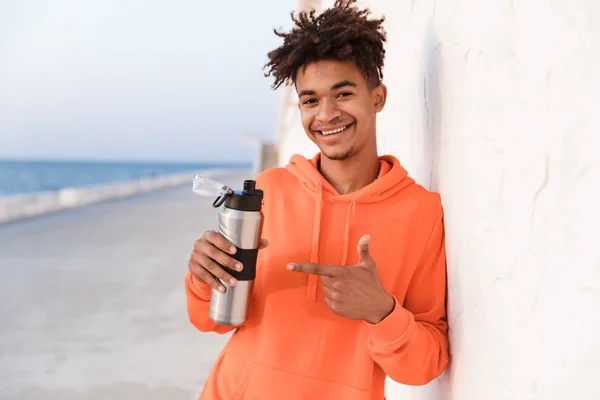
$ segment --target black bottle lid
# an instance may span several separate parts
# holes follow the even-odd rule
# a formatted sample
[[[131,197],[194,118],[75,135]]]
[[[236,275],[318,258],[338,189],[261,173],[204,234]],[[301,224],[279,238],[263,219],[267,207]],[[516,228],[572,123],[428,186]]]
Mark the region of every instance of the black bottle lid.
[[[244,180],[243,191],[236,191],[229,189],[227,191],[222,197],[217,198],[212,206],[219,207],[224,201],[225,207],[242,211],[261,211],[263,196],[263,191],[255,188],[256,182],[253,180]]]

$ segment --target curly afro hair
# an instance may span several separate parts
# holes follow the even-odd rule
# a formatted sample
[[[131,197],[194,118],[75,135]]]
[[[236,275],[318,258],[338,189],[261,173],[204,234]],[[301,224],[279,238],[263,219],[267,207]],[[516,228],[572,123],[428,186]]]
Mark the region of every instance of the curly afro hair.
[[[371,88],[378,86],[383,78],[382,68],[384,64],[386,33],[382,25],[385,18],[375,19],[368,19],[370,13],[369,9],[359,10],[354,6],[355,0],[337,0],[332,8],[327,9],[316,17],[315,10],[300,12],[298,16],[291,12],[291,18],[295,25],[289,33],[284,33],[274,29],[275,34],[284,39],[283,44],[276,49],[268,53],[269,62],[265,66],[268,70],[264,77],[272,75],[275,80],[272,86],[276,90],[282,83],[295,83],[298,70],[313,62],[321,60],[353,61],[362,73]]]

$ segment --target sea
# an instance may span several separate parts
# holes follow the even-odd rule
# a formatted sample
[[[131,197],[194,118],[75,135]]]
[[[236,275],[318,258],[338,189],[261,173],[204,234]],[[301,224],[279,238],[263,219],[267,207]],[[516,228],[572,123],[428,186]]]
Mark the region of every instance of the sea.
[[[250,167],[252,163],[176,163],[154,162],[121,162],[55,161],[0,161],[0,196],[35,193],[45,191],[56,191],[66,187],[82,186],[127,181],[147,177],[154,177],[169,174],[218,168],[243,168]]]

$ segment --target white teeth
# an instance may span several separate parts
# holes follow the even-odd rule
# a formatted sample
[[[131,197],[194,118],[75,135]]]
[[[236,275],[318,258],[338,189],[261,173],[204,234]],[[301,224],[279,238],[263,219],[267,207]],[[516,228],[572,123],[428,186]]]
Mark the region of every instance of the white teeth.
[[[321,134],[325,135],[329,135],[341,132],[347,128],[349,126],[344,126],[342,127],[334,130],[326,131],[321,131]]]

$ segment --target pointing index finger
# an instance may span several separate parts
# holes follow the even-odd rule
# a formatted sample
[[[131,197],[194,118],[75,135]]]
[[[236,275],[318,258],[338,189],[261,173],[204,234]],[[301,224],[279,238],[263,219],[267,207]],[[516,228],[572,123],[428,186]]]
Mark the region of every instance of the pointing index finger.
[[[287,265],[287,269],[291,271],[299,272],[330,277],[335,277],[338,275],[340,267],[334,266],[329,266],[320,264],[304,262],[299,262],[295,263],[291,263]]]

